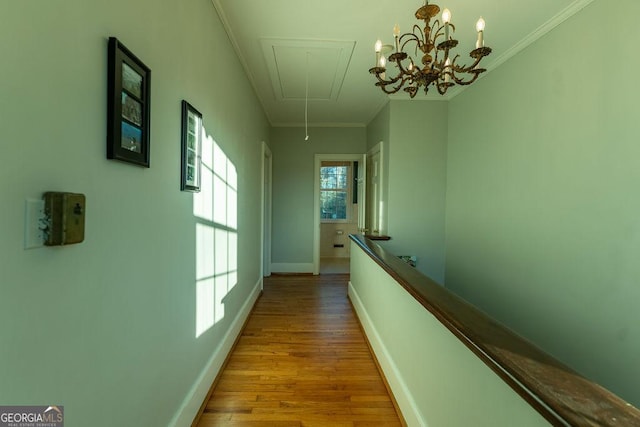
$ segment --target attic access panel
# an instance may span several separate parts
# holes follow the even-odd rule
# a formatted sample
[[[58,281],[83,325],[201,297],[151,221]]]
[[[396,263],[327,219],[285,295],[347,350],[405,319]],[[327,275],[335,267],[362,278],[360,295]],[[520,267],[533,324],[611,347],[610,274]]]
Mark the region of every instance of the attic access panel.
[[[307,60],[309,65],[309,99],[318,100],[337,100],[355,47],[355,41],[298,40],[284,39],[262,39],[261,44],[275,99],[279,101],[300,100],[305,98],[307,73]]]

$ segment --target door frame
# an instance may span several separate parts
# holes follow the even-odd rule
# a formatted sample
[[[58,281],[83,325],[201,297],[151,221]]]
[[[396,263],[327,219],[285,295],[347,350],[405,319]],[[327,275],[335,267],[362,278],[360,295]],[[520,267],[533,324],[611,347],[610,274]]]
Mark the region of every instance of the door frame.
[[[370,149],[367,153],[367,159],[372,158],[377,153],[379,153],[378,184],[378,206],[373,207],[367,205],[367,209],[377,209],[377,224],[364,224],[369,227],[370,233],[373,233],[373,230],[377,228],[379,234],[384,235],[387,233],[384,215],[384,206],[386,202],[385,198],[384,177],[384,141],[381,140]],[[367,217],[367,213],[365,211],[365,218]]]
[[[261,238],[261,270],[263,278],[271,275],[271,251],[272,227],[272,153],[266,142],[262,141],[262,191]]]
[[[320,211],[320,169],[322,161],[362,161],[364,156],[361,152],[360,154],[315,154],[314,165],[314,196],[313,247],[313,275],[319,275],[320,271],[320,230],[321,226]]]

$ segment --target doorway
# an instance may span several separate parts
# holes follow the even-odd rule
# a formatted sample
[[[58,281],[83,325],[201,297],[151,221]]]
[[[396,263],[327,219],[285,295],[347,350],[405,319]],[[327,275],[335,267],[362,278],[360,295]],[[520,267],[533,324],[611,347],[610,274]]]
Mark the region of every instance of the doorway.
[[[365,157],[361,154],[340,155],[316,155],[315,181],[314,246],[314,274],[348,274],[350,265],[350,243],[349,234],[357,233],[361,222],[364,197],[359,185],[363,175],[362,169],[366,168]]]

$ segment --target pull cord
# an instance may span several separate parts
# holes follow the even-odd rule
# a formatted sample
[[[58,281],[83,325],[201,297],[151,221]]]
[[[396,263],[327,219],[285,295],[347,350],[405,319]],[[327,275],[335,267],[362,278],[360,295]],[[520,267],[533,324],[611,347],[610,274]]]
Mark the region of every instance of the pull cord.
[[[309,52],[307,52],[306,57],[306,81],[305,104],[305,141],[309,141],[308,128],[308,103],[309,81]]]

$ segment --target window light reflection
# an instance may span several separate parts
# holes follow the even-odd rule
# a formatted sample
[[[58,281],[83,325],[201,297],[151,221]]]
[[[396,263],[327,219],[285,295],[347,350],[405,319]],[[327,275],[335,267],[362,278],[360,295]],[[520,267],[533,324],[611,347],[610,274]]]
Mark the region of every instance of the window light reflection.
[[[196,303],[195,336],[199,337],[225,317],[224,301],[229,292],[237,283],[237,255],[238,245],[237,222],[237,173],[236,168],[216,142],[203,128],[204,139],[202,146],[202,166],[201,191],[193,195],[193,213],[196,220],[196,284],[195,289]]]

